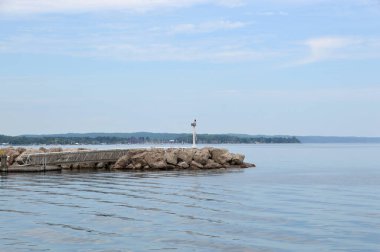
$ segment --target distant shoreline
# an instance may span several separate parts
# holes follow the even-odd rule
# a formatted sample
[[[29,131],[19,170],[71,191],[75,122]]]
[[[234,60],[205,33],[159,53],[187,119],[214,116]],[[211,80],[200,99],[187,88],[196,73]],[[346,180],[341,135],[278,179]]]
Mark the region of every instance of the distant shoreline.
[[[135,133],[75,133],[61,134],[39,135],[30,135],[10,136],[0,135],[0,146],[12,145],[13,146],[48,145],[69,145],[73,146],[80,145],[134,145],[157,145],[161,144],[172,145],[186,145],[192,143],[192,135],[184,133],[163,133],[137,132]],[[197,143],[200,144],[278,144],[335,144],[343,143],[352,144],[361,144],[380,143],[380,137],[348,137],[326,136],[269,136],[259,135],[237,134],[199,134],[197,137]]]
[[[10,136],[0,135],[0,144],[15,145],[81,145],[98,145],[121,144],[192,144],[192,134],[159,133],[141,132],[139,133],[98,133],[76,134],[41,135],[32,135]],[[239,134],[197,134],[197,144],[269,144],[292,143],[301,143],[295,136],[255,136]]]

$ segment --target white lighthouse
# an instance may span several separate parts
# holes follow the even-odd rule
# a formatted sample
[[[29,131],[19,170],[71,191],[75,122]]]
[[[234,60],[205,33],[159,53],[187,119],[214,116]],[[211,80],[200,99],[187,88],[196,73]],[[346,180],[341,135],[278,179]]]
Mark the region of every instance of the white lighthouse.
[[[193,148],[196,148],[196,128],[197,122],[195,118],[193,123],[191,123],[191,125],[193,129]]]

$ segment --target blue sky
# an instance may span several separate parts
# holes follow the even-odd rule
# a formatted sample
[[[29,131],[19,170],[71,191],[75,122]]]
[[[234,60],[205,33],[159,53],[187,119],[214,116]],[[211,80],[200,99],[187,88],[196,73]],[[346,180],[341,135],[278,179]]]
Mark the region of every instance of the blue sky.
[[[16,135],[30,133],[99,132],[129,132],[142,131],[165,132],[187,132],[194,117],[198,119],[200,133],[227,133],[362,136],[380,136],[380,0],[188,0],[84,0],[80,1],[68,0],[2,0],[0,4],[0,105],[2,112],[0,123],[0,134]]]

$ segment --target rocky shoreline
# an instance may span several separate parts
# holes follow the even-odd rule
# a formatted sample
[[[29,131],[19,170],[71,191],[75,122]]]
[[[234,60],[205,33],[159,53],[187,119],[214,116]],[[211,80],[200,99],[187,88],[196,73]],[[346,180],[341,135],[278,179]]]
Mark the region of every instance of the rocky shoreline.
[[[241,154],[230,153],[227,149],[213,148],[209,147],[200,149],[194,148],[159,148],[131,149],[127,150],[126,155],[122,156],[116,160],[104,162],[101,160],[98,162],[66,163],[44,166],[46,167],[36,166],[26,166],[25,161],[29,155],[45,153],[47,154],[66,153],[78,153],[91,152],[91,150],[82,148],[78,149],[47,148],[33,149],[17,148],[9,147],[11,148],[0,149],[0,155],[6,156],[6,171],[11,172],[45,171],[48,170],[67,170],[90,169],[125,170],[136,171],[161,170],[210,169],[241,168],[255,167],[254,164],[244,162],[245,156]],[[4,172],[4,167],[1,168]]]

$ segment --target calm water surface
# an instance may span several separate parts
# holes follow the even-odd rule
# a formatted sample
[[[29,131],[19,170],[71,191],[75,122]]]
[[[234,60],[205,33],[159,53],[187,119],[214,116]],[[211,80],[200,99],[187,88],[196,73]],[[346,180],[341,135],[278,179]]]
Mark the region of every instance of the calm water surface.
[[[74,172],[27,174],[2,174],[0,180],[0,252],[25,251],[189,251],[380,251],[380,145],[329,145],[234,145],[224,146],[232,151],[246,154],[248,161],[256,163],[258,168],[244,170],[184,172],[160,172],[140,173],[118,172]],[[121,146],[106,146],[112,148]]]

